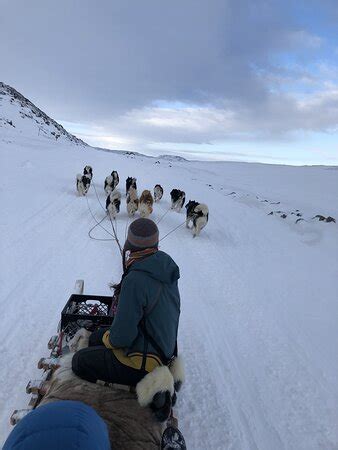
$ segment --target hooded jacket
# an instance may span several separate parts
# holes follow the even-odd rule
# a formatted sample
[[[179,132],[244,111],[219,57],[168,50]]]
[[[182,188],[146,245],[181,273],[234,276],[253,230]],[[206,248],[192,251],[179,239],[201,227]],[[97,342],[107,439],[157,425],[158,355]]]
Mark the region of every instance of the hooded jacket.
[[[3,450],[91,450],[95,449],[100,450],[111,450],[107,427],[105,423],[92,407],[86,405],[78,401],[58,401],[37,408],[24,417],[15,427],[4,444]]]
[[[180,298],[178,289],[179,269],[171,257],[162,251],[158,251],[154,254],[132,264],[122,283],[117,311],[109,335],[109,344],[115,348],[124,348],[125,355],[129,356],[135,352],[159,355],[156,350],[144,336],[140,326],[141,321],[145,316],[147,333],[152,337],[168,359],[172,356],[175,350],[180,312]]]

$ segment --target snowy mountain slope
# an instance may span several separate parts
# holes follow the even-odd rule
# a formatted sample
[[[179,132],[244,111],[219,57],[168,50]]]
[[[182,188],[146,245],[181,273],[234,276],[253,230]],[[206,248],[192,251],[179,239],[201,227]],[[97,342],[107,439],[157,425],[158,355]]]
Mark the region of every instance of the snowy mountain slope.
[[[4,179],[0,187],[0,196],[7,215],[1,215],[1,308],[4,313],[0,330],[1,378],[6,384],[0,391],[0,441],[6,437],[10,429],[8,419],[13,409],[27,406],[25,387],[29,379],[39,375],[36,364],[40,357],[46,355],[48,338],[54,333],[63,307],[77,278],[85,278],[86,293],[109,294],[108,281],[118,280],[121,274],[120,258],[115,243],[90,240],[87,232],[95,224],[88,210],[86,198],[76,197],[74,176],[88,163],[94,167],[93,180],[102,203],[104,202],[103,179],[113,170],[118,170],[124,193],[124,180],[129,174],[137,177],[139,191],[159,183],[166,189],[163,200],[155,206],[153,217],[158,222],[162,237],[184,222],[184,215],[169,211],[169,191],[175,187],[185,190],[188,198],[208,203],[211,221],[196,240],[183,225],[161,241],[161,249],[171,254],[181,268],[180,288],[182,300],[179,346],[186,358],[187,382],[179,397],[177,412],[189,449],[283,450],[336,449],[338,444],[337,406],[338,402],[337,317],[338,225],[311,219],[317,214],[338,218],[338,188],[337,171],[324,168],[299,168],[238,163],[208,163],[169,161],[97,151],[89,147],[79,153],[74,146],[29,138],[2,145]],[[87,199],[98,220],[104,215],[92,185]],[[119,238],[123,241],[128,220],[124,203],[117,221]],[[291,212],[300,211],[306,220],[295,225],[296,218]],[[285,220],[277,214],[268,216],[272,209],[287,212]],[[92,235],[102,238],[110,237],[97,227]]]
[[[69,142],[83,146],[87,145],[80,139],[68,132],[57,122],[42,111],[20,93],[10,86],[0,82],[0,140],[10,142],[20,136],[24,138],[35,136],[39,136],[49,140],[59,140],[64,143]]]

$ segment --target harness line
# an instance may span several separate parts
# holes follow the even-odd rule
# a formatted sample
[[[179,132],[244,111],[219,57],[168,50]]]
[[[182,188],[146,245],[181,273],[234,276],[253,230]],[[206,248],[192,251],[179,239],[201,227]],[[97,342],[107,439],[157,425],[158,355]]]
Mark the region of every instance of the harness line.
[[[88,235],[90,239],[100,241],[112,241],[116,239],[114,237],[110,238],[97,238],[91,235],[91,232],[98,226],[106,219],[106,216],[105,216],[100,220],[101,221],[97,223],[88,231]],[[109,231],[104,228],[105,231],[110,234]]]
[[[90,213],[92,217],[96,223],[96,224],[90,231],[97,226],[99,226],[111,236],[115,239],[115,236],[101,224],[103,220],[103,218],[99,223],[98,221],[94,215],[90,207],[89,202],[87,196],[85,196],[86,198],[88,208]]]
[[[126,242],[127,236],[127,231],[129,223],[130,218],[129,215],[125,226],[125,231],[124,236]]]
[[[101,207],[109,218],[112,227],[113,233],[114,234],[108,233],[113,237],[117,244],[119,248],[121,255],[123,255],[123,251],[118,238],[117,235],[117,223],[115,218],[116,230],[115,228],[110,215],[103,206],[98,195],[95,184],[93,183],[95,193],[98,201]]]
[[[186,219],[184,222],[180,224],[170,231],[164,236],[158,241],[161,242],[163,240],[172,233],[182,226],[186,223]]]
[[[89,204],[88,199],[86,196],[87,204],[92,216],[96,223],[96,225],[88,232],[89,236],[93,239],[100,240],[104,240],[102,239],[94,238],[90,236],[90,232],[97,226],[99,226],[105,230],[108,234],[112,236],[112,239],[104,239],[107,240],[115,240],[119,248],[122,257],[123,255],[123,250],[117,236],[117,222],[115,217],[114,219],[116,226],[115,230],[114,224],[110,215],[105,209],[102,204],[99,197],[94,182],[93,184],[94,190],[98,201],[101,207],[109,218],[112,227],[113,233],[111,233],[102,226],[101,223],[103,219],[99,222],[97,220],[94,216],[91,210]],[[175,231],[186,223],[186,219],[185,221],[177,226],[160,239],[159,242],[160,242],[166,238]],[[168,208],[165,212],[155,224],[159,224],[166,215],[172,208]],[[125,228],[125,240],[127,235],[127,229],[129,221],[128,217]]]
[[[106,210],[103,206],[98,195],[95,184],[93,183],[94,190],[98,201],[102,209],[106,212]]]
[[[119,248],[119,250],[121,254],[122,257],[123,255],[123,251],[118,238],[117,235],[112,219],[109,213],[107,213],[108,216],[111,224],[112,226],[113,234],[115,238],[117,244]],[[114,219],[115,221],[116,223],[116,219]]]
[[[171,206],[170,208],[165,211],[165,212],[159,219],[156,223],[158,225],[161,221],[171,209]]]

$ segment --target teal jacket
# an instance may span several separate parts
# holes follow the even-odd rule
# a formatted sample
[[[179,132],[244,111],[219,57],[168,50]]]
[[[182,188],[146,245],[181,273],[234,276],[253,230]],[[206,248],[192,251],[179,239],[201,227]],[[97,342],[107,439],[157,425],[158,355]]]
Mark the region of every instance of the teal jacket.
[[[160,356],[149,342],[146,349],[144,337],[139,325],[146,312],[150,311],[146,318],[146,325],[147,333],[154,339],[168,359],[173,355],[176,343],[180,311],[180,298],[178,289],[179,269],[171,257],[162,251],[158,252],[132,264],[122,283],[117,312],[110,330],[109,342],[112,346],[126,349],[126,354],[137,352],[153,353]],[[156,300],[156,306],[151,307]]]

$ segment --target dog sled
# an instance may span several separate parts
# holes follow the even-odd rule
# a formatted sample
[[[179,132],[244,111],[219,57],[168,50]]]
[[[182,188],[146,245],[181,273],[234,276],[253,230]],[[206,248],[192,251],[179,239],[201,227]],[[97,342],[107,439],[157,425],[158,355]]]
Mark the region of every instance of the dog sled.
[[[79,378],[72,372],[71,363],[74,352],[87,346],[89,335],[99,327],[111,325],[113,318],[110,314],[112,303],[112,297],[91,295],[84,294],[84,280],[76,280],[74,292],[68,300],[61,313],[61,317],[56,334],[49,339],[48,346],[51,355],[39,359],[38,368],[42,370],[41,379],[28,381],[26,392],[31,396],[27,408],[14,411],[10,419],[11,424],[15,425],[24,417],[39,406],[59,400],[76,400],[92,406],[103,419],[107,425],[112,448],[124,450],[141,449],[147,450],[154,449],[186,449],[184,438],[178,428],[171,401],[167,416],[161,423],[155,416],[150,407],[143,407],[139,404],[134,388],[119,385],[104,383],[91,383]],[[154,402],[158,397],[159,393],[154,396]]]

